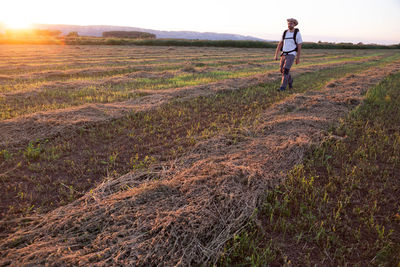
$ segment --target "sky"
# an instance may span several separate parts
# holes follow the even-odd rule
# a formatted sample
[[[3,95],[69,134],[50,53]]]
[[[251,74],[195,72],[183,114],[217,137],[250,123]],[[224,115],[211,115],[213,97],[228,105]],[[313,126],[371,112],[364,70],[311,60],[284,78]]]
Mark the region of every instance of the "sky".
[[[298,25],[304,41],[341,42],[391,44],[400,44],[400,0],[309,0],[297,1],[287,0],[283,1],[273,0],[195,0],[80,0],[0,0],[0,21],[8,27],[23,28],[33,23],[53,24],[129,26],[156,30],[214,32],[247,35],[269,40],[278,40],[283,32],[287,27],[286,19],[292,17],[298,19]]]

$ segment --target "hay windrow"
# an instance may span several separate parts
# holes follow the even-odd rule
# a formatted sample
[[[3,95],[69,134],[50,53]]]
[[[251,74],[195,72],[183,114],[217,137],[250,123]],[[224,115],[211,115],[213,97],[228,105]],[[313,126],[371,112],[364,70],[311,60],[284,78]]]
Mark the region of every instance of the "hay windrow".
[[[108,121],[122,117],[133,110],[137,112],[144,111],[156,108],[175,98],[192,98],[200,96],[206,96],[221,91],[235,90],[249,87],[273,81],[279,79],[280,75],[275,70],[267,73],[254,75],[249,77],[228,79],[212,83],[202,85],[188,86],[177,88],[157,90],[135,90],[136,93],[146,95],[120,102],[101,104],[102,103],[87,104],[75,107],[48,111],[38,112],[16,118],[0,121],[0,147],[21,147],[32,140],[50,138],[69,131],[73,131],[80,127]],[[298,67],[295,71],[295,75],[308,72],[340,65],[347,63],[336,63],[327,65]],[[54,82],[59,86],[64,86],[75,88],[81,86],[75,83],[67,84],[69,83]],[[125,78],[120,78],[112,82],[118,84]],[[144,75],[145,72],[138,72]],[[161,75],[170,75],[165,73]]]
[[[263,122],[254,129],[244,129],[239,133],[240,141],[234,145],[229,136],[219,136],[200,143],[179,160],[152,167],[149,171],[131,173],[114,180],[105,182],[75,202],[55,210],[38,219],[33,219],[30,225],[11,234],[0,242],[1,264],[26,265],[86,265],[90,264],[105,265],[188,265],[216,261],[225,243],[245,225],[259,203],[264,192],[285,178],[285,173],[295,165],[301,162],[305,152],[312,144],[318,143],[325,137],[326,129],[361,101],[363,92],[370,86],[391,73],[399,71],[400,67],[398,62],[382,68],[370,70],[335,81],[336,87],[326,87],[323,91],[295,94],[267,110],[263,116]]]

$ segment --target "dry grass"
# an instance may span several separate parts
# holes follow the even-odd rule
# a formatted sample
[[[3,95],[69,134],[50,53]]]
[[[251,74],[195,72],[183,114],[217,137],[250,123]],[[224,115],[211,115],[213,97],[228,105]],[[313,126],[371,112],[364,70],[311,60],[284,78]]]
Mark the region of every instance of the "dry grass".
[[[27,143],[31,140],[50,138],[68,129],[79,128],[81,124],[104,122],[125,116],[131,110],[139,111],[148,110],[167,102],[171,99],[178,98],[190,98],[209,95],[220,91],[235,90],[262,84],[276,80],[280,75],[270,67],[261,71],[257,70],[253,73],[250,68],[241,73],[223,74],[220,78],[216,72],[216,78],[201,77],[201,72],[177,79],[179,73],[138,71],[121,75],[107,77],[97,80],[51,81],[37,88],[30,87],[29,91],[6,93],[3,101],[8,104],[3,107],[4,116],[16,116],[15,119],[0,121],[0,125],[3,129],[0,135],[0,145],[14,146]],[[353,61],[348,59],[348,55],[344,53],[339,61],[335,56],[333,61],[322,63],[312,61],[308,64],[306,57],[305,62],[296,69],[296,74],[305,73],[333,67],[349,63],[362,62],[376,59],[375,54],[369,55],[365,58],[357,58]],[[41,110],[50,110],[45,112],[35,112]],[[26,116],[22,116],[27,113],[33,114]],[[191,85],[193,80],[195,85]],[[47,124],[51,121],[51,125]]]
[[[163,92],[157,99],[155,94],[135,100],[130,100],[138,112],[130,113],[120,119],[121,106],[108,105],[99,110],[99,105],[74,110],[65,117],[62,111],[51,113],[31,115],[23,124],[20,119],[13,121],[15,128],[4,126],[5,134],[10,132],[11,142],[1,152],[5,160],[1,162],[4,172],[1,178],[4,184],[1,194],[1,212],[7,216],[23,213],[43,212],[68,203],[81,196],[106,176],[117,177],[134,169],[145,167],[155,161],[161,162],[179,156],[199,141],[224,133],[235,136],[237,129],[247,128],[251,125],[259,123],[259,117],[269,105],[286,96],[275,91],[277,85],[272,76],[263,77],[258,75],[247,79],[238,79],[196,87],[187,87]],[[295,92],[303,92],[313,88],[320,88],[333,78],[338,78],[350,72],[354,73],[373,66],[381,66],[396,59],[396,57],[383,57],[377,61],[360,60],[342,65],[314,68],[313,72],[309,65],[295,70],[300,73],[306,72],[297,76],[297,86]],[[11,144],[23,144],[20,149],[12,150]],[[44,139],[38,140],[32,138],[36,134],[42,135]],[[26,143],[18,141],[21,136],[26,139]],[[170,99],[179,99],[166,104]],[[264,80],[262,86],[256,85]],[[255,87],[246,87],[254,83]],[[49,115],[58,116],[59,120]],[[235,87],[229,86],[235,82]],[[236,137],[232,138],[235,143]]]
[[[400,66],[398,62],[334,80],[335,86],[328,86],[319,92],[312,91],[291,96],[260,114],[259,122],[250,127],[239,127],[234,134],[221,134],[200,142],[182,156],[174,160],[155,165],[144,171],[133,172],[116,179],[106,181],[89,192],[77,201],[27,222],[28,226],[22,228],[0,241],[2,264],[14,264],[85,265],[89,264],[110,265],[187,265],[208,262],[216,262],[225,243],[245,225],[258,205],[265,190],[283,180],[286,172],[302,161],[304,153],[310,145],[321,141],[330,125],[360,102],[362,93],[369,87],[389,74],[399,70]]]

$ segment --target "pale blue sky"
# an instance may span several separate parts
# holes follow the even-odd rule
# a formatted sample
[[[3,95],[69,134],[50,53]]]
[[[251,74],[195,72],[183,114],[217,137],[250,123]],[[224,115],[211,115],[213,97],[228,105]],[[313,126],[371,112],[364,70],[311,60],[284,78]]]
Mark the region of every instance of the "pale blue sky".
[[[275,40],[279,39],[282,32],[286,27],[286,18],[293,17],[299,20],[298,27],[302,33],[304,41],[313,41],[356,42],[390,44],[400,43],[400,0],[321,0],[287,1],[255,0],[240,1],[232,0],[204,0],[200,1],[180,0],[112,0],[70,0],[66,1],[48,0],[1,0],[0,20],[8,25],[22,27],[32,23],[88,25],[106,25],[129,26],[160,30],[178,30],[229,33],[249,35],[265,39]]]

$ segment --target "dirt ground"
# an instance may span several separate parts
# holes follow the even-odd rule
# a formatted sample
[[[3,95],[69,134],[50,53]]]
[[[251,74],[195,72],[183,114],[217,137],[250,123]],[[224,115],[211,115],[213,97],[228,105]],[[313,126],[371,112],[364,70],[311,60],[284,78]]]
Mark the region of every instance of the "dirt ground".
[[[330,136],[327,132],[328,128],[361,102],[363,93],[386,76],[400,70],[400,61],[389,65],[346,76],[330,83],[321,91],[311,91],[301,94],[294,94],[269,108],[262,116],[262,123],[253,129],[244,129],[239,135],[238,142],[234,142],[231,136],[219,136],[196,145],[194,149],[178,160],[153,167],[150,171],[129,173],[115,180],[105,182],[75,202],[57,209],[41,217],[18,219],[27,225],[1,241],[0,265],[85,265],[89,264],[106,265],[187,265],[217,260],[225,243],[245,225],[261,200],[264,192],[284,179],[286,172],[302,161],[305,151],[325,138],[346,138]],[[101,106],[88,106],[84,117],[80,117],[81,108],[69,111],[69,115],[75,122],[84,121],[101,110],[105,119],[119,113],[123,104],[119,103],[113,110],[105,114]],[[24,119],[26,123],[21,128],[29,130],[28,124],[37,121],[29,136],[40,136],[46,125],[38,114]],[[158,98],[154,95],[150,97],[147,108],[163,103],[168,96],[160,94]],[[227,87],[239,87],[250,81],[234,81]],[[56,117],[52,122],[46,112],[46,123],[54,125],[61,119]],[[10,142],[10,133],[2,133],[1,138],[5,138]],[[125,107],[130,110],[136,104],[127,102]],[[212,90],[219,87],[211,86],[202,90]],[[265,80],[277,78],[273,74]],[[197,95],[202,89],[193,90]],[[17,127],[9,121],[11,127]]]

